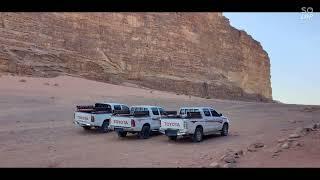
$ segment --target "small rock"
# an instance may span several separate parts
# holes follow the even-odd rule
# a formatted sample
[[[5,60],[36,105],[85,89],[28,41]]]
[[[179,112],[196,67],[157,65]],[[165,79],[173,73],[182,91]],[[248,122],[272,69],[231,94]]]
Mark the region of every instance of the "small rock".
[[[231,163],[236,163],[236,161],[235,157],[231,156],[227,156],[223,158],[224,162]]]
[[[213,168],[217,168],[221,167],[219,163],[215,162],[213,162],[208,166]]]
[[[54,86],[59,86],[59,84],[55,83]]]
[[[265,146],[263,143],[254,143],[250,145],[247,149],[248,151],[253,152],[257,151],[258,148],[261,148]]]
[[[47,82],[45,83],[43,84],[45,85],[51,85]]]
[[[220,161],[224,161],[224,158],[228,155],[223,155],[220,159]]]
[[[237,153],[236,155],[235,153],[234,158],[240,158],[240,157]]]
[[[288,139],[284,138],[281,138],[277,140],[278,143],[282,143],[286,141]]]
[[[288,122],[292,123],[296,123],[298,121],[294,120],[291,120]]]
[[[261,148],[265,146],[263,143],[255,143],[254,146],[256,148]]]
[[[25,79],[21,79],[21,80],[18,81],[20,82],[26,82],[26,80]]]
[[[306,135],[312,131],[316,130],[313,128],[313,125],[308,125],[310,126],[307,126],[303,128],[302,129],[300,132],[301,134]]]
[[[291,139],[293,138],[290,139],[289,137],[288,142],[298,141],[296,140],[298,139]]]
[[[273,158],[277,157],[281,154],[277,153],[273,153],[272,155],[272,159]]]
[[[284,149],[288,149],[289,148],[289,144],[287,142],[283,144],[282,144],[281,148]]]
[[[300,135],[295,133],[296,134],[291,134],[290,133],[289,138],[293,139],[291,138],[300,138],[301,136]]]
[[[235,163],[227,163],[222,166],[225,168],[236,168],[237,167]]]
[[[301,127],[297,127],[299,128],[296,128],[295,132],[298,133],[299,133],[303,132],[303,128]]]
[[[282,152],[283,151],[279,148],[277,148],[272,152],[275,154]]]
[[[297,133],[302,135],[306,135],[310,132],[314,130],[313,126],[307,126],[303,128],[302,127],[298,127],[295,131]]]
[[[303,130],[308,131],[313,131],[314,129],[314,125],[307,125],[309,126],[305,126],[303,129]]]
[[[292,142],[291,144],[293,147],[300,146],[301,148],[302,144],[296,141]]]
[[[318,129],[318,123],[314,123],[316,124],[313,124],[312,128],[313,130]]]
[[[240,155],[240,156],[244,155],[244,154],[243,150],[240,150],[236,151],[235,155]]]
[[[256,152],[258,150],[254,148],[255,147],[249,146],[247,149],[247,151],[252,152]]]

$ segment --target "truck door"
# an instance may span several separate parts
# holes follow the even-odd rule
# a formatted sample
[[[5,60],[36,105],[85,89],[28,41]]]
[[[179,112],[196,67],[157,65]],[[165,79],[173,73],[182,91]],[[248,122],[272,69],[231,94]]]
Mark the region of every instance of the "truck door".
[[[212,117],[208,108],[204,108],[202,109],[204,114],[203,118],[204,126],[203,124],[203,129],[204,133],[208,133],[212,131],[213,131],[215,121],[214,123],[213,118],[214,117]]]
[[[217,113],[214,109],[210,109],[210,111],[213,117],[213,121],[215,122],[214,125],[213,130],[216,131],[221,130],[222,128],[223,123],[222,125],[223,120],[219,114],[220,113]]]
[[[151,110],[152,111],[151,118],[151,130],[158,129],[160,128],[160,112],[158,108],[156,107],[152,107]]]
[[[129,114],[130,114],[130,112],[129,107],[125,106],[126,105],[121,105],[121,109],[124,113]]]
[[[113,108],[114,111],[120,111],[121,110],[121,106],[119,105],[114,105]]]

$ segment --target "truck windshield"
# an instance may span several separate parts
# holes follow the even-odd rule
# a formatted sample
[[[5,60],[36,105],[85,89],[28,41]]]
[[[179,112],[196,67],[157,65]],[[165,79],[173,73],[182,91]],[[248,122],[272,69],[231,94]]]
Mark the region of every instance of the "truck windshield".
[[[199,109],[181,109],[180,111],[180,115],[186,115],[186,113],[191,112],[200,112]]]
[[[149,113],[149,112],[148,108],[140,107],[132,107],[131,110],[130,114],[136,117],[142,117],[151,115]]]
[[[143,107],[132,107],[131,110],[132,113],[135,112],[148,111],[148,109]]]

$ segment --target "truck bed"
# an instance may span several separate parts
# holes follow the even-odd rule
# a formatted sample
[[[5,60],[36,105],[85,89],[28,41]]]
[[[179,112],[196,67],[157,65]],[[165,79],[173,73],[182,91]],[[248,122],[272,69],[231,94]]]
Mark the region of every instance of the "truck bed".
[[[112,110],[110,106],[106,106],[102,107],[100,106],[86,105],[82,106],[84,105],[78,105],[80,106],[76,106],[76,112],[91,113],[97,114],[106,113],[112,113]]]

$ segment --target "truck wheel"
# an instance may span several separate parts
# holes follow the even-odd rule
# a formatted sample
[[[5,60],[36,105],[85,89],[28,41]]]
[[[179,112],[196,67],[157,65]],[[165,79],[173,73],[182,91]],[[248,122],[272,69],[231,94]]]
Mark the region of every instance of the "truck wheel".
[[[91,127],[89,126],[83,126],[83,129],[86,130],[91,130]]]
[[[128,132],[123,131],[122,132],[118,132],[118,136],[121,137],[126,137],[127,133]]]
[[[142,129],[139,133],[138,135],[140,139],[148,139],[150,135],[150,127],[146,125],[145,124],[142,128]]]
[[[177,136],[168,136],[169,140],[175,141],[176,139],[177,141]]]
[[[202,141],[203,137],[203,131],[201,127],[197,127],[192,137],[192,141],[194,142],[198,142]]]
[[[228,125],[229,124],[225,123],[222,128],[221,132],[221,136],[227,136],[228,134]]]
[[[109,127],[109,121],[107,120],[105,120],[100,128],[100,130],[102,133],[106,133],[109,132],[108,125]]]

